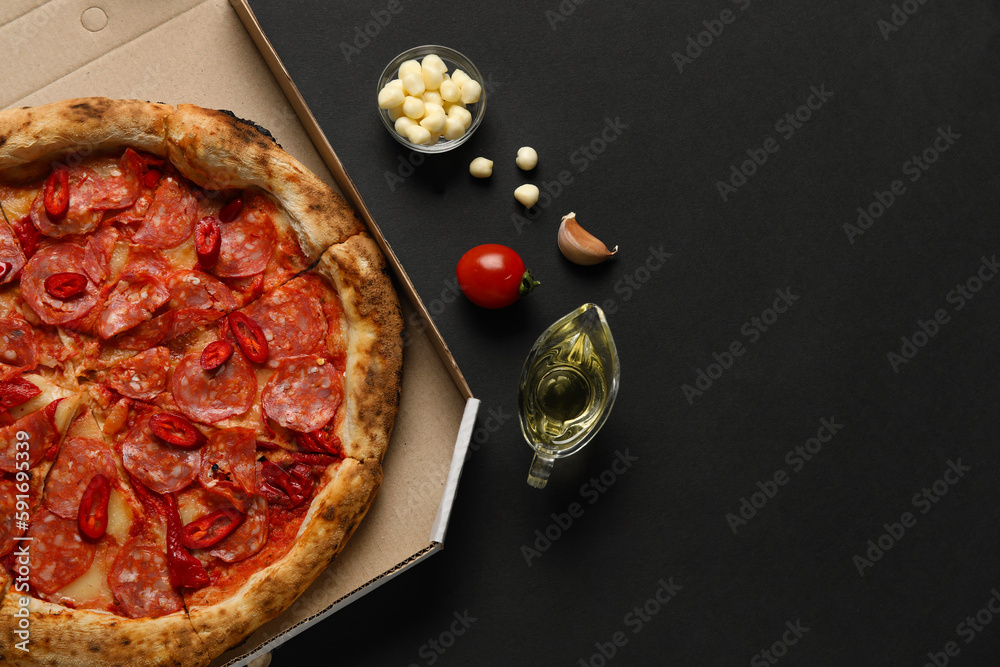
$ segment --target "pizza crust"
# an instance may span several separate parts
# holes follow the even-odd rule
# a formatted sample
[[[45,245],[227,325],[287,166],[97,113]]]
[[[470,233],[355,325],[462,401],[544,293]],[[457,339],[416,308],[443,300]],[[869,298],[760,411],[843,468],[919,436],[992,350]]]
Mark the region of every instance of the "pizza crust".
[[[177,107],[168,119],[166,141],[168,156],[181,173],[200,186],[213,189],[257,187],[271,194],[291,213],[291,222],[309,259],[314,262],[330,245],[342,242],[363,229],[362,224],[344,199],[250,123],[224,112],[183,104]]]
[[[345,397],[347,413],[338,433],[344,447],[344,454],[360,459],[373,458],[381,461],[387,449],[398,406],[402,366],[402,318],[397,296],[388,273],[384,257],[373,240],[366,234],[358,234],[342,244],[332,246],[321,258],[316,270],[333,284],[341,297],[346,325],[346,345],[348,364],[345,373]]]
[[[0,115],[0,174],[16,182],[47,176],[50,163],[72,153],[84,158],[100,152],[107,152],[129,146],[161,156],[165,155],[166,120],[172,111],[171,106],[133,100],[117,100],[96,97],[65,100],[37,107],[25,107],[3,111]]]
[[[362,461],[349,458],[326,470],[324,488],[315,496],[291,550],[277,562],[253,574],[244,585],[226,600],[212,605],[189,607],[190,621],[211,656],[217,656],[248,636],[261,625],[279,615],[312,583],[342,549],[366,513],[381,483],[382,471],[380,463],[373,459]]]
[[[14,615],[18,608],[20,594],[9,591],[0,606],[0,653],[0,663],[6,666],[69,665],[82,664],[105,667],[143,667],[155,665],[200,666],[208,664],[211,658],[185,614],[179,612],[157,618],[132,619],[89,610],[76,610],[32,598],[29,607],[29,652],[20,651],[13,644],[20,640],[13,634],[18,620]]]

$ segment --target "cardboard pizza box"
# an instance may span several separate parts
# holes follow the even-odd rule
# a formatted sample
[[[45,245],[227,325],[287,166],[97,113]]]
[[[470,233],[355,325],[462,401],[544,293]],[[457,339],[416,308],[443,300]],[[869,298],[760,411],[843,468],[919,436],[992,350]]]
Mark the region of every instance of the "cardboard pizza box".
[[[367,224],[393,266],[406,324],[402,396],[399,413],[385,462],[383,485],[367,516],[340,556],[287,611],[252,634],[247,641],[218,658],[213,665],[241,666],[307,629],[442,548],[448,519],[479,406],[419,297],[328,142],[243,0],[173,0],[166,2],[123,0],[4,0],[0,5],[0,50],[8,56],[0,93],[0,108],[41,104],[72,97],[97,96],[140,99],[173,104],[188,102],[211,108],[227,109],[270,130],[284,148],[347,198]]]

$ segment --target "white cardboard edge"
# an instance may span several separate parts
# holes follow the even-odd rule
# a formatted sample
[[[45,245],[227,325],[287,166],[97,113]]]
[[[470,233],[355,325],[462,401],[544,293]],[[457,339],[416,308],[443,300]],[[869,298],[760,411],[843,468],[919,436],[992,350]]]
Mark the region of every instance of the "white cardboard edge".
[[[249,653],[226,663],[223,667],[244,667],[251,662],[290,640],[365,595],[434,554],[442,550],[446,531],[462,471],[467,456],[481,400],[474,398],[468,398],[456,440],[450,467],[436,517],[431,529],[429,549],[419,556],[385,575],[372,580],[321,612],[265,642]]]
[[[470,444],[480,403],[480,399],[468,398],[458,433],[449,472],[446,480],[444,492],[431,531],[430,541],[443,545],[444,540],[458,485]]]

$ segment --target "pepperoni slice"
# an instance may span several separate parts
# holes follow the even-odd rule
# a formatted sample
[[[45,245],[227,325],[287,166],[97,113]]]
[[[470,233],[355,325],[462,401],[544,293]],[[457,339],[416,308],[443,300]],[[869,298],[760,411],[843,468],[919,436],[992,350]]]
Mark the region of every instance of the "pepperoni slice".
[[[258,196],[248,201],[236,219],[231,222],[220,224],[222,235],[219,258],[214,270],[215,275],[228,278],[244,277],[263,272],[270,259],[275,240],[273,220],[271,216],[273,205],[262,197]]]
[[[254,494],[257,490],[256,469],[256,431],[245,428],[231,428],[217,431],[210,437],[208,443],[203,449],[199,480],[204,488],[215,491],[216,482],[232,482],[238,485],[248,493]],[[227,495],[221,490],[216,492],[222,495]]]
[[[265,385],[262,394],[262,405],[267,415],[282,426],[301,432],[309,432],[322,428],[335,414],[343,396],[343,390],[340,373],[330,364],[318,365],[316,357],[305,355],[286,359],[280,363],[277,370]]]
[[[65,324],[84,317],[92,310],[99,300],[100,292],[98,284],[89,281],[82,294],[68,300],[61,300],[54,297],[45,290],[45,280],[56,273],[85,273],[86,253],[83,247],[70,243],[60,243],[40,250],[25,265],[20,283],[23,296],[34,312],[46,323],[56,325]]]
[[[95,546],[83,539],[79,533],[76,521],[63,518],[43,508],[36,515],[27,533],[31,540],[31,568],[29,578],[31,584],[40,592],[51,595],[78,578],[89,569],[94,558]]]
[[[168,340],[182,335],[200,326],[214,322],[237,307],[237,303],[231,289],[214,277],[201,271],[185,270],[173,274],[166,283],[171,295],[169,306],[176,312]]]
[[[124,396],[138,400],[151,401],[166,389],[170,357],[170,351],[164,347],[154,347],[118,364],[110,369],[107,381],[108,385]]]
[[[198,201],[188,187],[177,176],[166,176],[161,179],[140,227],[133,237],[133,242],[153,248],[164,249],[176,247],[193,234],[198,211]]]
[[[69,185],[69,204],[66,213],[57,219],[51,219],[46,210],[44,200],[44,188],[36,197],[29,212],[31,220],[41,233],[52,238],[61,238],[68,235],[89,233],[97,228],[104,212],[90,206],[102,185],[102,180],[93,170],[83,167],[72,167],[67,169]]]
[[[180,594],[171,586],[166,554],[162,549],[151,541],[134,538],[124,545],[115,560],[108,576],[108,580],[112,593],[127,615],[132,618],[157,617],[183,610],[183,600]]]
[[[48,449],[58,441],[58,433],[45,410],[36,410],[11,424],[0,429],[0,470],[12,473],[18,471],[16,454],[24,449],[18,449],[18,443],[28,442],[28,462],[29,468],[34,467],[43,457]],[[20,431],[28,433],[28,440],[19,440],[16,435]]]
[[[319,279],[296,278],[266,295],[246,308],[244,312],[260,325],[267,339],[271,362],[294,356],[318,352],[327,332],[327,325],[320,302],[320,288],[313,280]]]
[[[168,338],[174,318],[174,311],[168,311],[134,327],[108,341],[120,349],[137,351],[146,350],[157,345]]]
[[[119,282],[110,296],[97,321],[97,332],[103,339],[107,339],[151,319],[154,311],[169,300],[170,293],[158,280],[149,275],[137,275],[133,274]]]
[[[266,500],[260,496],[254,496],[250,504],[246,517],[235,531],[220,541],[208,553],[228,563],[240,561],[250,557],[262,549],[267,542],[269,510]]]
[[[14,232],[4,220],[0,219],[0,265],[6,265],[6,270],[0,278],[0,285],[10,282],[22,269],[27,260],[24,252]]]
[[[133,205],[140,195],[145,161],[132,148],[127,148],[119,162],[119,166],[97,184],[90,203],[91,208],[100,210],[126,208]]]
[[[44,496],[44,503],[48,509],[66,519],[77,519],[81,499],[93,475],[102,474],[110,480],[116,479],[118,472],[112,452],[102,442],[91,438],[73,437],[67,439],[63,444],[47,479]]]
[[[0,556],[6,555],[14,547],[14,537],[17,535],[15,521],[17,488],[14,483],[8,480],[0,478]]]
[[[85,249],[83,268],[87,276],[96,283],[101,283],[109,277],[111,260],[117,242],[120,236],[119,232],[114,227],[104,227],[90,236],[87,241]]]
[[[37,344],[31,327],[23,320],[12,318],[0,318],[0,381],[8,380],[18,375],[25,370],[32,370],[36,367],[38,354]]]
[[[213,423],[223,419],[245,413],[252,405],[256,394],[257,384],[255,373],[247,360],[239,351],[235,351],[223,365],[212,371],[203,370],[200,363],[201,351],[187,354],[178,364],[173,374],[171,385],[173,396],[180,411],[190,419],[205,423]]]
[[[174,447],[155,437],[149,426],[149,415],[145,415],[136,422],[126,435],[122,447],[122,462],[127,471],[151,490],[157,493],[171,493],[184,488],[197,478],[200,465],[200,450],[187,450]]]

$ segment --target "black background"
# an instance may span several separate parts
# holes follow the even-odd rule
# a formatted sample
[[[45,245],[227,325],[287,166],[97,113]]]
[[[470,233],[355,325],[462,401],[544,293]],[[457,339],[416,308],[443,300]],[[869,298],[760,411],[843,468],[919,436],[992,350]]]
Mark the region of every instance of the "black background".
[[[923,665],[953,641],[951,665],[992,665],[1000,658],[1000,618],[974,630],[958,625],[984,608],[999,580],[997,392],[1000,280],[993,278],[1000,202],[999,2],[897,2],[881,1],[768,3],[757,0],[690,2],[401,3],[254,0],[251,6],[423,298],[482,405],[476,449],[466,463],[444,551],[273,652],[276,665],[298,664],[326,656],[342,665],[602,665],[599,646],[624,639],[607,664],[765,665],[768,647],[787,665]],[[524,482],[532,453],[519,433],[515,397],[521,362],[545,326],[588,300],[606,306],[624,369],[618,403],[603,430],[583,452],[558,464],[547,489],[535,491]],[[445,44],[470,56],[488,80],[488,109],[483,125],[464,147],[409,168],[411,153],[384,131],[375,107],[376,80],[392,56],[419,44]],[[543,285],[525,300],[501,312],[486,312],[453,295],[454,266],[466,249],[488,241],[515,247]],[[608,264],[582,269],[562,259],[555,242],[560,217],[571,210],[587,230],[621,251]],[[574,179],[520,230],[512,216],[525,213],[511,193],[521,183],[551,184],[564,169]],[[779,148],[725,199],[717,188],[770,137]],[[729,518],[780,470],[789,476],[757,514],[733,530]],[[906,190],[861,235],[845,231],[896,179]],[[877,561],[860,569],[857,560],[907,511],[915,520]],[[776,290],[790,290],[795,303],[753,341],[747,334],[776,298]],[[823,418],[843,426],[808,462],[785,456],[817,435]],[[906,164],[951,129],[950,147],[914,181]],[[936,503],[914,499],[958,461],[968,469]],[[943,320],[906,363],[889,362],[940,309]],[[466,167],[479,154],[496,161],[490,181],[472,179]],[[517,148],[535,146],[540,166],[527,175],[513,164]],[[725,369],[709,367],[736,340],[746,350]],[[684,396],[700,370],[717,377],[701,395]],[[667,604],[651,603],[662,581],[681,587]],[[584,512],[565,529],[551,526],[574,502]],[[701,32],[702,48],[680,69],[677,58]],[[454,619],[466,613],[475,620],[461,636],[448,636]],[[653,248],[672,255],[655,271],[645,270]],[[805,120],[791,135],[781,119],[798,111]],[[637,458],[621,475],[611,472],[617,455]],[[609,121],[620,129],[611,143],[596,142]],[[972,278],[970,300],[952,291]],[[522,547],[548,547],[529,561]],[[785,622],[809,629],[797,640]],[[633,608],[659,612],[638,622]],[[557,540],[535,544],[546,528]],[[593,161],[578,150],[593,143]]]

